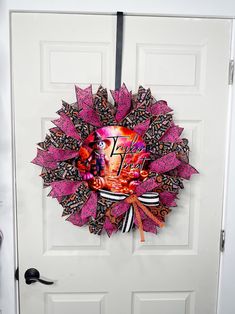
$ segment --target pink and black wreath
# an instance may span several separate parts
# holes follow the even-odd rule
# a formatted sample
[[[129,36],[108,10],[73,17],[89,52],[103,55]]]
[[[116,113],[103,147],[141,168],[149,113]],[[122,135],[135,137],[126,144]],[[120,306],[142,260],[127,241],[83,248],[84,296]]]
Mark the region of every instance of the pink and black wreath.
[[[164,100],[157,100],[151,95],[151,91],[140,86],[136,95],[132,94],[123,83],[119,90],[110,91],[115,103],[108,102],[108,90],[100,86],[97,93],[93,95],[91,86],[84,89],[75,86],[77,102],[72,104],[62,102],[62,107],[58,112],[59,118],[51,122],[56,126],[51,128],[44,141],[38,144],[37,155],[32,162],[42,167],[41,175],[45,187],[51,186],[50,196],[57,199],[63,208],[62,216],[66,216],[67,220],[78,226],[88,225],[90,232],[99,235],[105,230],[109,236],[116,231],[128,232],[136,228],[140,231],[141,241],[144,241],[144,231],[156,234],[158,229],[164,225],[166,216],[176,204],[176,199],[180,189],[183,189],[183,179],[189,180],[192,174],[198,173],[189,163],[189,148],[187,139],[181,138],[182,128],[174,124],[172,110]]]

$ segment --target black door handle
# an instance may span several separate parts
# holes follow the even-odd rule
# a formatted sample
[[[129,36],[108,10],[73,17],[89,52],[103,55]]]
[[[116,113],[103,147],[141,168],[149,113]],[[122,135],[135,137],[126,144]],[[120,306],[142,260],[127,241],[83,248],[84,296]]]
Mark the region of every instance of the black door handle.
[[[46,285],[51,285],[55,283],[51,281],[45,281],[47,280],[40,279],[40,274],[38,270],[34,268],[29,268],[31,269],[27,269],[24,275],[26,284],[30,285],[31,284],[37,282],[39,282]]]

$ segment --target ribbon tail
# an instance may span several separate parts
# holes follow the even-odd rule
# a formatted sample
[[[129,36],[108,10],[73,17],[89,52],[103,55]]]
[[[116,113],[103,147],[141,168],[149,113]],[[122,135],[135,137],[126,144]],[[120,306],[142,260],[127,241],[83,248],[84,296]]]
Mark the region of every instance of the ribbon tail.
[[[148,210],[146,206],[144,206],[137,198],[136,203],[143,211],[144,211],[146,215],[160,227],[163,227],[164,225],[164,223],[158,219]]]
[[[144,234],[142,221],[139,210],[138,211],[138,207],[136,203],[135,202],[131,205],[133,205],[135,214],[138,224],[138,226],[140,234],[141,242],[145,242],[145,239]]]

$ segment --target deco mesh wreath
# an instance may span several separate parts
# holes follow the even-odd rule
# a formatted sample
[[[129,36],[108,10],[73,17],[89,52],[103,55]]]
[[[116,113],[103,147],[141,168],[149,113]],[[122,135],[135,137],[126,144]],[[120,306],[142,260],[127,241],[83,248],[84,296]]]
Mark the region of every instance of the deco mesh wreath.
[[[72,104],[62,102],[62,108],[58,111],[59,119],[52,121],[56,127],[51,128],[44,141],[38,144],[37,156],[32,162],[42,167],[41,175],[45,187],[50,186],[51,190],[49,196],[56,198],[63,208],[62,216],[68,216],[67,220],[79,227],[88,224],[90,232],[99,235],[105,230],[109,236],[116,231],[128,232],[136,228],[140,230],[141,241],[144,241],[144,231],[157,234],[157,228],[164,226],[165,217],[170,211],[170,207],[176,206],[175,200],[179,191],[183,186],[183,179],[190,179],[191,175],[198,171],[189,164],[189,153],[188,140],[180,137],[183,129],[173,123],[172,110],[164,100],[155,100],[150,90],[140,86],[137,94],[131,95],[124,83],[119,90],[111,91],[114,101],[114,105],[109,102],[107,90],[101,86],[93,96],[91,85],[84,90],[75,85],[77,102]]]

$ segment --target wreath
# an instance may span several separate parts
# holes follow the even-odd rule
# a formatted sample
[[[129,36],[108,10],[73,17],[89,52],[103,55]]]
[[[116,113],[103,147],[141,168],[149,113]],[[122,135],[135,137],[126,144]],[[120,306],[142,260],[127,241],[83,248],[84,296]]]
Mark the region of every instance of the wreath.
[[[37,155],[32,162],[42,167],[41,175],[45,187],[51,186],[50,196],[57,199],[63,208],[62,216],[66,216],[66,220],[77,226],[88,225],[90,232],[99,235],[105,230],[110,237],[116,231],[128,232],[136,228],[139,229],[141,241],[144,241],[144,231],[156,234],[158,229],[164,225],[166,216],[176,204],[176,199],[180,189],[183,189],[183,179],[189,180],[192,174],[198,173],[189,163],[189,148],[187,139],[181,138],[182,128],[174,124],[172,110],[164,100],[157,100],[152,96],[151,91],[140,86],[135,95],[123,84],[119,90],[110,91],[115,103],[108,102],[108,90],[100,86],[97,93],[93,95],[91,86],[83,89],[75,85],[77,102],[70,104],[62,101],[62,107],[58,112],[59,118],[53,121],[54,127],[50,129],[43,142],[38,143]]]

